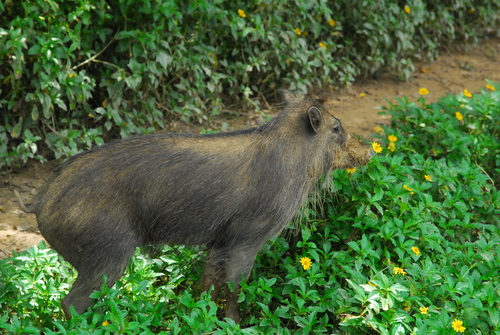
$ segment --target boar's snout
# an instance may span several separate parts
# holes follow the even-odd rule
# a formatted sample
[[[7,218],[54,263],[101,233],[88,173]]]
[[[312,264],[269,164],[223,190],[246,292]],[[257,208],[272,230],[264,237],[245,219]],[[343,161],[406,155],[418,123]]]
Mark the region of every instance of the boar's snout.
[[[333,169],[345,169],[357,167],[366,165],[371,159],[374,155],[374,150],[370,147],[364,146],[357,140],[348,135],[346,143],[337,150],[335,158],[333,165]]]
[[[368,162],[374,155],[374,150],[371,148],[370,148],[367,153],[366,158],[366,162]]]

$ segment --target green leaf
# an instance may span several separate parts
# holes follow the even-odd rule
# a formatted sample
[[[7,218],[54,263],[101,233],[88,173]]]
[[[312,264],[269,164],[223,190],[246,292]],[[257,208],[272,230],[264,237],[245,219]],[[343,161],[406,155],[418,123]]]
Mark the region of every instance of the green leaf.
[[[354,251],[359,252],[361,251],[359,250],[361,250],[359,246],[356,242],[352,241],[351,241],[347,243]]]
[[[13,138],[18,138],[20,135],[22,131],[23,119],[23,117],[20,117],[18,122],[12,129],[10,133]]]
[[[207,89],[208,87],[209,91],[213,93],[215,89],[215,86],[213,82],[211,81],[210,80],[207,84]]]
[[[41,46],[38,44],[36,44],[32,46],[28,51],[28,55],[36,55],[41,54]]]
[[[45,119],[49,119],[52,115],[51,105],[52,101],[51,97],[47,94],[44,93],[41,98],[42,107],[43,113]]]
[[[130,76],[125,79],[127,86],[134,90],[138,88],[138,87],[142,81],[142,77],[133,75],[135,76]]]
[[[384,191],[379,187],[378,186],[375,190],[375,195],[369,201],[373,203],[381,200],[384,194]]]
[[[37,105],[35,104],[34,104],[32,109],[31,116],[33,121],[37,121],[39,117],[39,110]]]
[[[462,213],[466,213],[467,211],[467,205],[464,203],[460,201],[458,202],[456,202],[452,205],[456,208]]]
[[[384,215],[384,211],[382,207],[381,207],[379,203],[376,202],[374,203],[373,204],[381,214],[382,215]]]
[[[490,307],[488,310],[489,318],[495,328],[496,328],[499,326],[500,320],[500,313],[497,307]]]
[[[160,63],[165,70],[167,70],[168,65],[172,62],[173,58],[173,57],[166,52],[161,50],[159,50],[156,56],[156,60]]]

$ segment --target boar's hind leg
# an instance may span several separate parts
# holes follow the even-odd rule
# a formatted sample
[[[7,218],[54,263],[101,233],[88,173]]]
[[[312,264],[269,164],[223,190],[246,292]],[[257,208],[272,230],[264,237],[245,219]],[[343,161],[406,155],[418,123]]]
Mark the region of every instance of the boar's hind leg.
[[[93,244],[81,254],[83,260],[74,263],[70,261],[75,267],[78,272],[78,277],[69,293],[62,301],[62,306],[67,319],[71,319],[70,306],[74,307],[77,313],[84,313],[92,303],[90,296],[94,290],[99,290],[103,283],[103,273],[107,278],[107,286],[110,287],[122,276],[130,258],[134,254],[135,249],[138,244],[132,237],[134,235],[128,235],[128,239],[121,234],[119,242],[113,238],[114,234],[110,234],[108,240],[104,239],[100,239],[98,244]]]

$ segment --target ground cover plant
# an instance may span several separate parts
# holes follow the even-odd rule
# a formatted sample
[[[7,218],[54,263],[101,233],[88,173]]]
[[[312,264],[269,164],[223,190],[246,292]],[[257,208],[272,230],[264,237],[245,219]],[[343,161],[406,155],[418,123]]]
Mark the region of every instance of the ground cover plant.
[[[306,92],[310,87],[345,86],[359,77],[379,75],[382,71],[393,71],[402,79],[408,79],[413,71],[415,59],[434,59],[438,54],[438,47],[476,41],[483,36],[497,33],[500,26],[500,4],[495,0],[412,1],[380,0],[296,0],[211,1],[145,0],[44,0],[22,1],[5,0],[0,6],[0,170],[30,159],[65,158],[111,139],[152,132],[163,127],[165,120],[178,119],[190,122],[205,121],[221,113],[235,113],[233,107],[257,109],[281,87]]]
[[[500,144],[500,85],[488,82],[486,89],[474,96],[467,90],[455,96],[447,95],[432,105],[425,102],[426,88],[420,90],[421,98],[415,101],[404,98],[384,111],[392,115],[392,125],[377,129],[378,142],[371,144],[377,153],[368,166],[355,170],[336,170],[326,193],[299,219],[300,225],[291,225],[287,232],[268,244],[258,257],[249,281],[242,285],[241,306],[243,319],[241,325],[222,318],[221,307],[224,302],[212,303],[206,293],[200,294],[197,283],[200,277],[204,255],[203,249],[195,247],[166,247],[157,256],[150,258],[137,252],[122,279],[112,288],[104,287],[92,296],[98,300],[92,310],[66,321],[61,310],[60,300],[76,276],[75,271],[54,252],[43,244],[0,263],[0,334],[186,334],[320,334],[500,334],[500,267],[500,195],[498,191]]]

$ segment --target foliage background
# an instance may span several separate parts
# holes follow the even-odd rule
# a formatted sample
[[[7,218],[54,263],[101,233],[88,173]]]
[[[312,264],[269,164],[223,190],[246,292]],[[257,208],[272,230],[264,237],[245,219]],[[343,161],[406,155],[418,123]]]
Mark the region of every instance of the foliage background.
[[[384,150],[367,166],[354,172],[335,171],[331,192],[318,207],[310,208],[309,221],[270,242],[258,256],[250,281],[242,285],[241,306],[245,316],[240,326],[222,318],[221,308],[197,290],[204,255],[203,248],[166,247],[158,258],[149,259],[137,252],[123,277],[114,288],[104,287],[92,296],[98,300],[91,311],[65,321],[59,303],[76,277],[74,269],[43,244],[0,263],[0,334],[182,334],[186,333],[241,334],[454,334],[458,329],[470,334],[500,334],[500,271],[497,264],[500,257],[500,160],[500,86],[489,82],[490,89],[471,97],[465,94],[444,97],[437,103],[427,104],[424,96],[416,101],[402,99],[388,109],[393,123],[377,134]],[[378,71],[395,71],[405,80],[413,72],[412,59],[437,57],[440,45],[470,41],[498,32],[500,11],[498,1],[255,1],[91,1],[0,1],[0,166],[4,169],[27,159],[63,158],[110,139],[151,132],[172,118],[198,123],[225,111],[224,105],[258,109],[261,99],[272,97],[276,89],[282,86],[301,91],[321,85],[346,85],[361,76],[377,75]],[[300,257],[310,257],[313,266],[307,270],[300,266]]]
[[[359,77],[377,75],[382,71],[395,71],[404,80],[411,76],[414,59],[433,59],[438,55],[439,47],[476,41],[482,36],[500,33],[500,5],[497,0],[399,1],[342,0],[338,1],[314,0],[213,1],[201,0],[182,1],[170,0],[41,0],[23,1],[5,0],[0,3],[0,169],[29,159],[63,158],[111,139],[152,132],[163,127],[165,120],[180,119],[189,122],[201,122],[221,113],[233,112],[223,106],[258,109],[262,100],[273,99],[277,88],[283,87],[304,92],[311,88],[329,85],[344,86]]]

